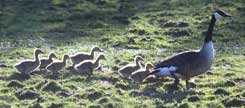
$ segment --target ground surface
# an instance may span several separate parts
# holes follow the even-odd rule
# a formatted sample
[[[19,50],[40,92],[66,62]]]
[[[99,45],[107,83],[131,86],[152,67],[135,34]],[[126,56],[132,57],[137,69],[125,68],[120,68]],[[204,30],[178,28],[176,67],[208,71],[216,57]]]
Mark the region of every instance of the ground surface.
[[[0,4],[0,94],[0,107],[34,107],[32,108],[45,107],[55,108],[62,107],[121,108],[180,107],[241,107],[245,105],[245,34],[245,2],[242,0],[217,0],[216,4],[210,2],[211,0],[117,0],[17,0],[3,0]],[[233,15],[233,19],[224,19],[217,22],[214,34],[214,43],[216,51],[215,60],[211,70],[207,73],[194,78],[193,91],[189,91],[185,90],[185,84],[183,80],[178,90],[174,90],[168,87],[174,81],[169,78],[164,78],[164,80],[145,84],[135,84],[121,78],[115,71],[122,66],[133,61],[134,55],[142,55],[147,62],[155,63],[165,59],[178,52],[190,49],[197,49],[202,46],[204,35],[207,29],[209,22],[211,13],[217,9],[221,9]],[[64,69],[58,77],[47,76],[38,71],[29,78],[18,74],[14,68],[13,65],[22,60],[33,58],[33,49],[36,47],[43,49],[45,53],[42,57],[47,56],[48,52],[52,51],[57,53],[59,59],[64,54],[73,54],[79,51],[89,51],[92,46],[99,46],[105,50],[106,60],[101,62],[105,72],[95,71],[92,79],[87,79],[87,75],[68,75]]]

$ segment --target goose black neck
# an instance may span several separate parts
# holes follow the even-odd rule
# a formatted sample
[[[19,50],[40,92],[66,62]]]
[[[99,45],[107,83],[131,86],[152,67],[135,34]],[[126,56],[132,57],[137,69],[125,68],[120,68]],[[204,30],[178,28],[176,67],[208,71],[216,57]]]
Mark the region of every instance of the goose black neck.
[[[212,39],[213,31],[216,20],[214,15],[212,15],[211,21],[209,25],[209,26],[206,37],[205,38],[205,43],[208,42],[212,41]]]

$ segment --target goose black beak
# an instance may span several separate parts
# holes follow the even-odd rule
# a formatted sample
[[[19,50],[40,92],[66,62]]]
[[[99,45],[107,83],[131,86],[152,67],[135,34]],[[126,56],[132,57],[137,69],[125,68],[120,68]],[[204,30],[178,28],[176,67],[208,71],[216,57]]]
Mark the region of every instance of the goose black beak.
[[[232,17],[232,15],[227,13],[225,13],[225,17]]]
[[[232,15],[228,14],[227,17],[232,17]]]

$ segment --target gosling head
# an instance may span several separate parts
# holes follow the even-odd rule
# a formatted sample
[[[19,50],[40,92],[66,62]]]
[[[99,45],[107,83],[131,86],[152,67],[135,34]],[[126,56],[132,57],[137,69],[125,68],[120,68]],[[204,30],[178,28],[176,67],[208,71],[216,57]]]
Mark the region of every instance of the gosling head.
[[[104,52],[101,48],[97,47],[95,47],[94,46],[93,51]]]
[[[221,19],[227,17],[233,17],[231,15],[223,11],[219,10],[218,10],[214,12],[213,15],[216,20]]]
[[[68,55],[64,55],[63,58],[65,60],[69,59],[69,56]]]
[[[153,68],[154,68],[153,64],[149,63],[147,63],[145,67],[147,71],[148,69],[148,71]]]
[[[135,56],[135,59],[134,59],[136,62],[143,61],[145,60],[140,56]]]
[[[55,58],[57,58],[55,54],[54,53],[50,53],[49,56],[50,59]]]
[[[44,52],[39,49],[35,49],[35,54],[38,55],[43,53]]]

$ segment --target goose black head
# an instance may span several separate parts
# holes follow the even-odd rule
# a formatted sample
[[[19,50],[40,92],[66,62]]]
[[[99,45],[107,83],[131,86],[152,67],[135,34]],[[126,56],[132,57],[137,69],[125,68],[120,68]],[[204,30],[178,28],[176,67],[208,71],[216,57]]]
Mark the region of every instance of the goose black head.
[[[213,13],[215,14],[213,14],[216,20],[219,19],[226,17],[231,17],[231,15],[223,11],[219,10],[218,10]]]
[[[49,53],[49,58],[57,58],[55,54],[53,53]]]

